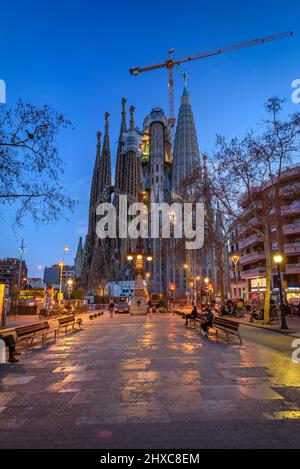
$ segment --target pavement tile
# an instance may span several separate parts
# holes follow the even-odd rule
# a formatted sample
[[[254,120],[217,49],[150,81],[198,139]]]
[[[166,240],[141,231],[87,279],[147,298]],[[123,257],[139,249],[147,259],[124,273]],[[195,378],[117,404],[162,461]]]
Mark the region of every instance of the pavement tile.
[[[0,368],[0,448],[163,448],[216,448],[299,447],[300,423],[300,367],[292,363],[289,356],[247,340],[242,347],[235,343],[229,344],[206,340],[196,330],[186,329],[181,319],[172,315],[145,317],[114,317],[112,321],[107,314],[95,321],[84,320],[84,331],[60,337],[57,342],[25,351],[18,366]]]

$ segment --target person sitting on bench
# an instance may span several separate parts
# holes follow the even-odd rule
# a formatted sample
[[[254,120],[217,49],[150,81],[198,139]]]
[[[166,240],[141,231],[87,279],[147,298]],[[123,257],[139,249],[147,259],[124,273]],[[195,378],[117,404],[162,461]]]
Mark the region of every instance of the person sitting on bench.
[[[0,340],[4,341],[4,342],[7,348],[8,346],[9,352],[9,357],[8,362],[11,363],[16,363],[20,361],[15,358],[15,355],[20,355],[20,353],[16,352],[15,348],[16,346],[16,342],[14,337],[12,334],[4,336],[0,334]]]
[[[202,317],[203,319],[201,323],[201,328],[204,334],[205,333],[207,336],[210,327],[213,327],[214,317],[214,315],[209,307],[206,307],[205,312]]]
[[[186,321],[185,325],[188,325],[188,321],[189,319],[193,319],[197,318],[198,313],[197,310],[196,306],[194,305],[193,309],[191,313],[186,315],[185,317]]]

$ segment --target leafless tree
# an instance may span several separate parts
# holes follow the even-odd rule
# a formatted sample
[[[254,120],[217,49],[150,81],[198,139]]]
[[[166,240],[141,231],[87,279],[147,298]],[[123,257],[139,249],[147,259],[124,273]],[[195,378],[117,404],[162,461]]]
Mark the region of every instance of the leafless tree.
[[[63,172],[63,164],[58,152],[57,143],[57,138],[61,130],[71,127],[70,123],[63,115],[58,113],[51,107],[47,105],[37,107],[19,100],[14,108],[9,108],[4,105],[0,106],[0,203],[4,205],[11,204],[16,207],[15,218],[16,224],[21,224],[23,219],[27,216],[31,216],[34,221],[43,223],[58,219],[65,211],[74,208],[74,201],[66,195],[60,182],[60,178]]]
[[[263,239],[266,258],[265,324],[269,322],[272,263],[272,255],[270,247],[270,220],[276,218],[278,240],[282,239],[281,212],[283,189],[291,195],[300,189],[292,181],[287,185],[281,185],[283,172],[289,165],[299,161],[300,125],[300,113],[295,113],[284,119],[282,115],[283,101],[275,96],[266,103],[267,118],[260,124],[258,133],[251,131],[242,139],[235,138],[229,142],[223,137],[217,137],[216,151],[213,156],[208,177],[211,193],[218,200],[225,218],[231,226],[240,227],[245,225],[250,232],[256,233]]]

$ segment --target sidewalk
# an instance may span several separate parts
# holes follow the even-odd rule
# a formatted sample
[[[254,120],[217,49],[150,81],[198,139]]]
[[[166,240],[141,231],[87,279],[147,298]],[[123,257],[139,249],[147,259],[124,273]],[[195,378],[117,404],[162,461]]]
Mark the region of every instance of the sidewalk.
[[[29,325],[47,320],[48,319],[40,319],[38,315],[8,315],[7,317],[5,330],[15,329],[16,327],[20,327]],[[87,320],[90,313],[83,313],[79,316]],[[51,322],[56,320],[55,318],[51,318],[47,321]],[[94,310],[93,313],[95,312]],[[1,332],[1,327],[0,330]]]
[[[155,449],[170,448],[299,448],[300,416],[300,382],[299,365],[293,363],[289,356],[246,339],[242,346],[237,342],[206,340],[197,330],[185,328],[182,319],[171,314],[154,314],[150,316],[111,316],[107,313],[97,320],[85,320],[83,330],[63,335],[45,345],[38,344],[22,353],[19,364],[0,367],[0,448],[84,448],[97,450],[143,448]]]
[[[245,318],[230,318],[245,325],[254,327],[274,331],[286,335],[293,337],[300,337],[300,317],[287,317],[286,320],[289,330],[281,330],[281,322],[279,318],[279,324],[265,325],[264,326],[263,321],[258,320],[253,322],[255,323],[250,323],[250,318],[248,314]]]
[[[263,321],[256,320],[254,323],[250,323],[250,317],[251,316],[247,315],[243,318],[227,317],[227,318],[238,322],[245,325],[252,327],[260,328],[268,330],[277,332],[292,337],[300,338],[300,317],[287,317],[286,322],[289,328],[288,330],[284,330],[280,329],[281,322],[279,318],[279,324],[274,324],[267,326],[263,324]],[[193,307],[190,306],[179,306],[175,308],[181,311],[190,313]]]

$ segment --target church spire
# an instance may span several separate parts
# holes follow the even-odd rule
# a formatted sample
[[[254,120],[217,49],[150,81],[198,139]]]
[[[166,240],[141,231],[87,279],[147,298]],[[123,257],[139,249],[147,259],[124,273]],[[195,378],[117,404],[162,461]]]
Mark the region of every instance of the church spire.
[[[107,111],[105,114],[105,132],[103,144],[101,163],[101,185],[100,183],[101,194],[104,190],[104,189],[111,186],[111,160],[110,149],[109,126],[109,119],[110,115]]]
[[[90,202],[90,207],[94,206],[99,196],[100,187],[101,175],[101,132],[97,132],[96,137],[97,135],[97,145],[96,156],[94,166],[92,181],[91,189]]]
[[[134,130],[135,122],[134,116],[135,108],[133,105],[131,106],[130,107],[130,130]]]
[[[188,74],[185,72],[184,77],[185,84],[182,96],[177,125],[174,146],[173,171],[172,183],[174,192],[176,191],[184,179],[192,174],[201,167],[200,157],[196,129],[194,119],[189,93],[187,89],[187,82]]]
[[[84,254],[82,242],[82,237],[80,237],[77,250],[75,259],[74,260],[74,270],[75,278],[79,279],[81,276],[83,264],[84,256]]]
[[[126,98],[122,98],[121,104],[122,106],[122,113],[120,133],[119,137],[117,153],[116,167],[115,180],[115,192],[117,196],[120,193],[122,184],[122,175],[123,173],[122,158],[123,138],[127,128],[126,123],[126,106],[127,102]]]

